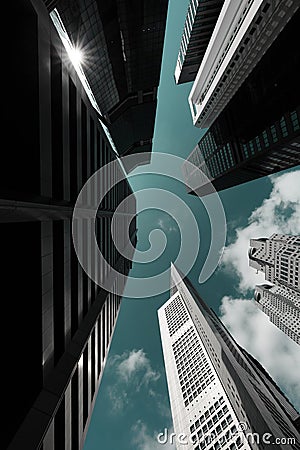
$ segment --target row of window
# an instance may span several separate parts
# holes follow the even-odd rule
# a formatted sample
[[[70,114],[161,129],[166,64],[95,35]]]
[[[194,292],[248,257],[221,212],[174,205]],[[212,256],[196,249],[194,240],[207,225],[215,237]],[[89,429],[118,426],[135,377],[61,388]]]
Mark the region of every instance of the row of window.
[[[246,159],[267,148],[272,144],[270,143],[276,144],[279,139],[287,137],[289,135],[288,126],[286,118],[283,115],[280,120],[265,130],[258,136],[246,143],[242,144],[242,148],[244,156]],[[297,111],[294,111],[289,114],[288,120],[291,125],[291,131],[296,132],[299,128],[299,122],[298,118]]]
[[[183,65],[187,70],[189,65],[200,65],[202,59],[208,44],[220,11],[223,3],[222,0],[210,2],[212,0],[202,0],[199,5],[197,0],[197,7],[194,3],[195,0],[191,0],[188,10],[177,60],[178,64],[181,69]]]
[[[184,402],[185,406],[187,406],[197,397],[205,390],[205,388],[211,384],[215,378],[209,363],[204,355],[203,351],[199,352],[195,352],[192,360],[190,357],[187,368],[185,366],[184,372],[186,375],[182,383],[182,390]]]
[[[299,307],[296,302],[293,294],[290,294],[288,299],[286,296],[286,293],[282,291],[270,292],[264,292],[262,301],[261,302],[262,305],[265,305],[265,302],[270,309],[279,314],[286,313],[290,316],[291,320],[294,316],[300,319],[300,312]]]
[[[178,351],[180,347],[180,353],[176,354],[175,359],[177,358],[176,364],[185,406],[188,406],[215,378],[209,364],[194,330],[191,326],[173,345],[174,352]]]
[[[197,150],[189,156],[189,161],[199,167],[204,160],[209,170],[208,177],[211,178],[211,176],[215,177],[219,174],[228,170],[234,166],[233,151],[231,143],[227,142],[226,144],[221,146],[217,145],[214,138],[214,134],[210,131],[208,131],[198,144]]]
[[[199,439],[203,438],[202,439],[197,447],[195,447],[195,450],[202,450],[208,446],[206,445],[216,438],[220,434],[227,429],[225,436],[220,438],[215,444],[218,448],[224,448],[224,441],[227,442],[232,438],[232,434],[236,433],[236,427],[234,426],[228,430],[228,427],[232,424],[233,420],[232,416],[229,413],[226,418],[222,420],[222,421],[214,430],[204,427],[206,431],[203,434]],[[195,441],[197,441],[197,437],[195,435]],[[206,438],[205,440],[205,434],[208,434]]]
[[[210,368],[208,368],[207,371],[203,371],[202,383],[200,385],[200,381],[197,380],[190,388],[188,388],[186,392],[183,392],[183,399],[185,399],[184,403],[186,407],[187,406],[204,391],[206,387],[210,385],[215,378]]]
[[[190,326],[172,345],[173,352],[174,351],[177,349],[184,347],[184,345],[188,342],[189,342],[190,337],[193,335],[194,338],[195,334],[192,326]]]
[[[178,331],[184,323],[188,321],[189,318],[184,306],[182,302],[181,301],[179,296],[177,296],[165,309],[165,313],[170,336],[174,335],[176,331]]]
[[[219,83],[217,88],[213,94],[212,97],[207,104],[201,114],[199,120],[203,118],[211,106],[215,98],[218,94],[221,88],[229,76],[236,63],[240,58],[240,56],[249,43],[253,38],[254,33],[257,31],[257,27],[263,19],[263,17],[269,9],[271,5],[270,3],[265,3],[258,16],[255,20],[255,23],[247,34],[245,38],[239,48],[222,78]],[[228,40],[225,48],[216,66],[214,71],[203,92],[200,99],[200,104],[202,103],[221,66],[221,65],[225,58],[244,19],[254,0],[248,0],[248,2],[242,13],[236,26],[232,34]]]
[[[227,40],[227,43],[221,56],[218,61],[216,65],[213,73],[204,89],[202,94],[200,98],[200,104],[203,102],[209,89],[213,82],[227,54],[243,22],[245,17],[251,6],[254,0],[248,0],[247,4],[241,14],[237,24],[233,32]],[[230,73],[235,64],[234,60],[235,61],[239,61],[240,55],[236,54],[235,58],[226,72],[214,93],[213,98],[216,97],[222,85],[226,81],[227,77]],[[250,40],[251,39],[247,36],[244,41],[244,45],[241,45],[239,49],[239,53],[243,52]],[[211,99],[206,106],[203,111],[200,117],[203,117],[208,110],[212,103],[213,99]]]
[[[183,370],[182,368],[178,369],[179,377],[181,386],[185,386],[188,387],[194,383],[195,381],[195,373],[199,373],[200,369],[202,372],[208,369],[209,368],[209,364],[207,360],[198,361],[196,360],[191,364],[187,366],[183,366]],[[204,380],[201,376],[197,382],[197,386]]]
[[[190,432],[192,433],[198,429],[201,425],[203,423],[216,411],[218,411],[220,407],[224,404],[225,401],[223,397],[219,397],[221,398],[215,402],[208,410],[195,421],[195,423],[190,426]],[[223,412],[225,413],[228,412],[228,408],[226,405],[227,410]]]
[[[204,355],[202,348],[196,336],[193,336],[186,344],[185,346],[181,345],[180,349],[174,351],[175,361],[179,363],[183,362],[192,358],[196,354],[202,356]]]
[[[234,425],[230,430],[230,431],[226,433],[224,439],[218,441],[212,446],[207,450],[218,450],[222,447],[222,450],[237,450],[241,448],[242,448],[243,444],[241,437],[238,437],[235,442],[231,443],[227,448],[224,448],[224,446],[223,441],[228,442],[229,439],[237,433],[237,429]]]

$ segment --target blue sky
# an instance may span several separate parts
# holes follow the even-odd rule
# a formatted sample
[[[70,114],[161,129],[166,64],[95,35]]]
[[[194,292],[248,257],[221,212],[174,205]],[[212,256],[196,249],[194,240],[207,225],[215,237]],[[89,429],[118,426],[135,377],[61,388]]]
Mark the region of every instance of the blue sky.
[[[227,242],[222,264],[206,283],[199,285],[198,278],[209,247],[210,225],[209,219],[201,200],[187,194],[185,186],[178,180],[149,173],[155,169],[155,155],[163,152],[186,158],[204,132],[193,127],[187,99],[192,84],[175,85],[173,75],[187,8],[188,0],[171,0],[169,6],[153,150],[154,156],[152,164],[136,170],[131,178],[131,184],[135,191],[157,188],[173,193],[186,204],[196,220],[200,235],[201,246],[199,255],[189,273],[189,277],[203,298],[219,315],[241,344],[258,358],[298,408],[300,407],[300,389],[299,380],[289,372],[300,373],[300,357],[298,347],[271,324],[265,316],[257,310],[251,301],[254,284],[262,280],[247,265],[247,250],[250,237],[268,236],[275,232],[300,234],[300,181],[300,168],[278,174],[270,179],[266,177],[219,193],[227,219]],[[161,448],[168,449],[156,442],[156,434],[172,426],[156,310],[169,298],[168,283],[166,279],[163,293],[146,299],[123,298],[120,312],[85,445],[84,450],[112,449],[133,450],[153,450]],[[147,277],[168,268],[180,250],[180,227],[191,227],[185,220],[180,206],[173,218],[161,211],[150,210],[140,213],[138,220],[138,249],[145,250],[149,247],[149,233],[156,228],[162,230],[167,238],[165,251],[155,262],[148,264],[134,264],[130,276],[135,277]],[[141,208],[146,195],[144,191],[138,195],[138,203]],[[192,239],[184,244],[192,251],[194,243]],[[157,192],[148,195],[160,203]],[[180,178],[178,167],[174,167],[175,177]],[[127,291],[135,281],[129,280]]]

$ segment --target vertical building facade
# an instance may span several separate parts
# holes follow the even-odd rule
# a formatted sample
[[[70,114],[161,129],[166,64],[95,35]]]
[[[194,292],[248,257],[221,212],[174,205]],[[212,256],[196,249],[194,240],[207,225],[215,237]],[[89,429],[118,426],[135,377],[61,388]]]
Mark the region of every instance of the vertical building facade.
[[[190,98],[195,124],[201,127],[210,127],[186,160],[200,168],[204,175],[202,180],[200,174],[194,180],[195,174],[188,164],[184,164],[183,170],[186,180],[195,187],[194,193],[200,196],[206,195],[212,192],[212,187],[218,191],[232,187],[298,165],[300,161],[300,93],[296,74],[300,71],[300,58],[294,43],[300,21],[299,3],[295,2],[266,1],[240,2],[226,1],[223,7],[198,73]],[[223,35],[226,39],[220,40]]]
[[[260,449],[263,443],[248,438],[247,434],[257,433],[261,439],[266,432],[273,437],[284,436],[291,439],[288,445],[272,443],[274,448],[298,448],[300,436],[296,428],[299,421],[299,414],[256,360],[239,346],[215,314],[204,302],[187,279],[183,280],[179,271],[172,265],[171,274],[174,285],[171,291],[172,296],[158,311],[159,322],[164,359],[177,449],[197,450],[202,449]]]
[[[189,97],[190,106],[194,124],[201,128],[209,127],[228,103],[272,44],[277,38],[300,6],[296,2],[286,1],[288,2],[263,0],[225,0],[198,72]]]
[[[264,273],[265,279],[268,283],[256,286],[254,297],[257,305],[263,312],[267,314],[272,322],[296,342],[300,345],[300,286],[299,275],[300,253],[300,238],[296,236],[281,235],[275,234],[268,238],[251,239],[250,243],[249,258],[249,266]]]
[[[138,156],[139,163],[146,163],[150,161],[157,103],[157,94],[159,83],[167,12],[168,0],[133,0],[129,2],[121,0],[57,0],[46,2],[50,11],[55,7],[58,11],[69,34],[74,44],[83,50],[85,62],[85,73],[103,116],[118,150],[120,156],[138,153],[145,154]]]
[[[189,4],[179,51],[174,75],[176,84],[179,84],[195,80],[199,68],[215,26],[224,2],[224,0],[191,0]]]
[[[87,275],[79,263],[72,243],[72,216],[75,201],[83,185],[96,170],[115,160],[115,165],[106,169],[106,180],[113,180],[123,169],[72,65],[44,4],[40,0],[22,1],[7,5],[7,16],[13,24],[14,30],[6,49],[5,61],[9,68],[11,88],[5,116],[4,138],[8,144],[1,154],[0,201],[2,318],[9,326],[2,335],[4,368],[3,385],[8,394],[2,400],[4,415],[2,445],[10,449],[77,450],[82,449],[120,307],[120,293],[124,287],[116,277],[110,277],[110,268],[97,266],[93,249],[87,248],[88,264],[95,268],[102,279],[111,279],[107,291],[99,287]],[[99,207],[96,218],[96,233],[99,247],[111,267],[127,276],[132,263],[123,257],[114,246],[111,237],[111,225],[113,214],[120,202],[133,192],[126,178],[106,195]],[[135,196],[119,214],[124,214],[124,227],[135,215]],[[136,243],[136,226],[133,218],[130,229],[130,237],[125,235],[119,249],[125,249],[128,243]],[[91,226],[88,218],[82,220],[86,229]],[[91,204],[96,193],[91,192]]]

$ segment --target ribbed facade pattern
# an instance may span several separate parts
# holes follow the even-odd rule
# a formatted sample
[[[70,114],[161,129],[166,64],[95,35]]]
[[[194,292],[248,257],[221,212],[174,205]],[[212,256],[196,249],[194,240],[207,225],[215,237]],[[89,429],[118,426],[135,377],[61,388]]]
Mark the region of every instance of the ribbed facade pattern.
[[[5,387],[9,394],[3,400],[4,416],[2,445],[10,449],[77,450],[82,449],[119,311],[123,281],[111,276],[109,267],[97,265],[96,254],[84,235],[80,236],[86,246],[86,264],[96,270],[100,280],[111,279],[106,291],[94,283],[79,264],[74,248],[72,234],[72,216],[75,201],[83,185],[95,171],[111,162],[116,163],[106,168],[100,183],[111,183],[123,170],[72,66],[44,4],[39,0],[11,2],[8,8],[9,18],[15,25],[6,62],[10,69],[11,90],[7,113],[8,125],[4,129],[6,140],[12,146],[1,153],[1,174],[0,225],[2,269],[1,286],[5,293],[2,310],[4,320],[10,323],[11,331],[4,339],[6,343],[2,353],[7,369],[3,374]],[[127,276],[132,263],[119,254],[111,240],[111,227],[113,214],[120,202],[133,192],[126,177],[103,198],[96,216],[95,232],[100,250],[111,267]],[[119,213],[123,218],[124,228],[119,234],[121,251],[127,246],[129,239],[125,226],[135,213],[135,196]],[[83,230],[88,231],[92,226],[90,218],[81,218]],[[96,192],[92,189],[86,199],[87,209],[94,201]],[[130,228],[132,244],[136,242],[134,218]],[[74,230],[81,224],[75,221]]]

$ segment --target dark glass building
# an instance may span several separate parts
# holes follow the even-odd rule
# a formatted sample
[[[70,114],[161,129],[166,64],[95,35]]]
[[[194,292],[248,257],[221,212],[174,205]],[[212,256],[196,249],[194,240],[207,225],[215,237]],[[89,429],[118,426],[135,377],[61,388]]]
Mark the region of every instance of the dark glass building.
[[[159,83],[168,0],[104,0],[58,0],[54,2],[48,2],[49,11],[56,7],[74,44],[83,50],[85,61],[85,72],[102,114],[105,119],[118,151],[121,156],[141,152],[145,153],[144,161],[139,157],[139,164],[149,162],[150,151],[151,153],[157,102],[157,91]]]
[[[300,93],[298,77],[300,69],[300,56],[296,46],[296,39],[300,23],[300,13],[299,8],[266,52],[237,91],[233,97],[214,121],[188,158],[188,160],[200,168],[206,176],[201,180],[186,164],[183,169],[185,177],[195,186],[195,192],[200,196],[208,194],[212,191],[211,184],[218,191],[293,167],[300,164]],[[224,79],[229,76],[225,74]]]
[[[174,75],[176,84],[181,84],[187,82],[194,81],[203,58],[217,21],[224,2],[224,0],[190,0],[179,51]]]
[[[70,61],[44,4],[39,0],[21,0],[7,4],[7,17],[13,24],[13,31],[5,47],[5,63],[9,69],[7,84],[8,100],[4,119],[3,138],[7,146],[1,153],[0,202],[2,329],[3,387],[7,394],[2,397],[3,417],[2,447],[11,449],[76,450],[82,449],[119,310],[123,287],[118,278],[111,276],[108,268],[94,266],[93,250],[88,252],[89,264],[96,267],[101,277],[111,281],[106,290],[99,287],[87,275],[79,263],[72,242],[72,218],[74,203],[84,183],[98,169],[112,161],[116,162],[114,171],[124,171]],[[115,209],[132,191],[126,178],[107,194],[99,207],[96,218],[96,233],[101,250],[110,266],[127,276],[131,266],[130,254],[126,260],[112,244],[110,226]],[[123,211],[124,222],[131,220],[130,238],[124,234],[123,247],[131,243],[136,244],[135,197]],[[117,175],[107,171],[107,180]]]

